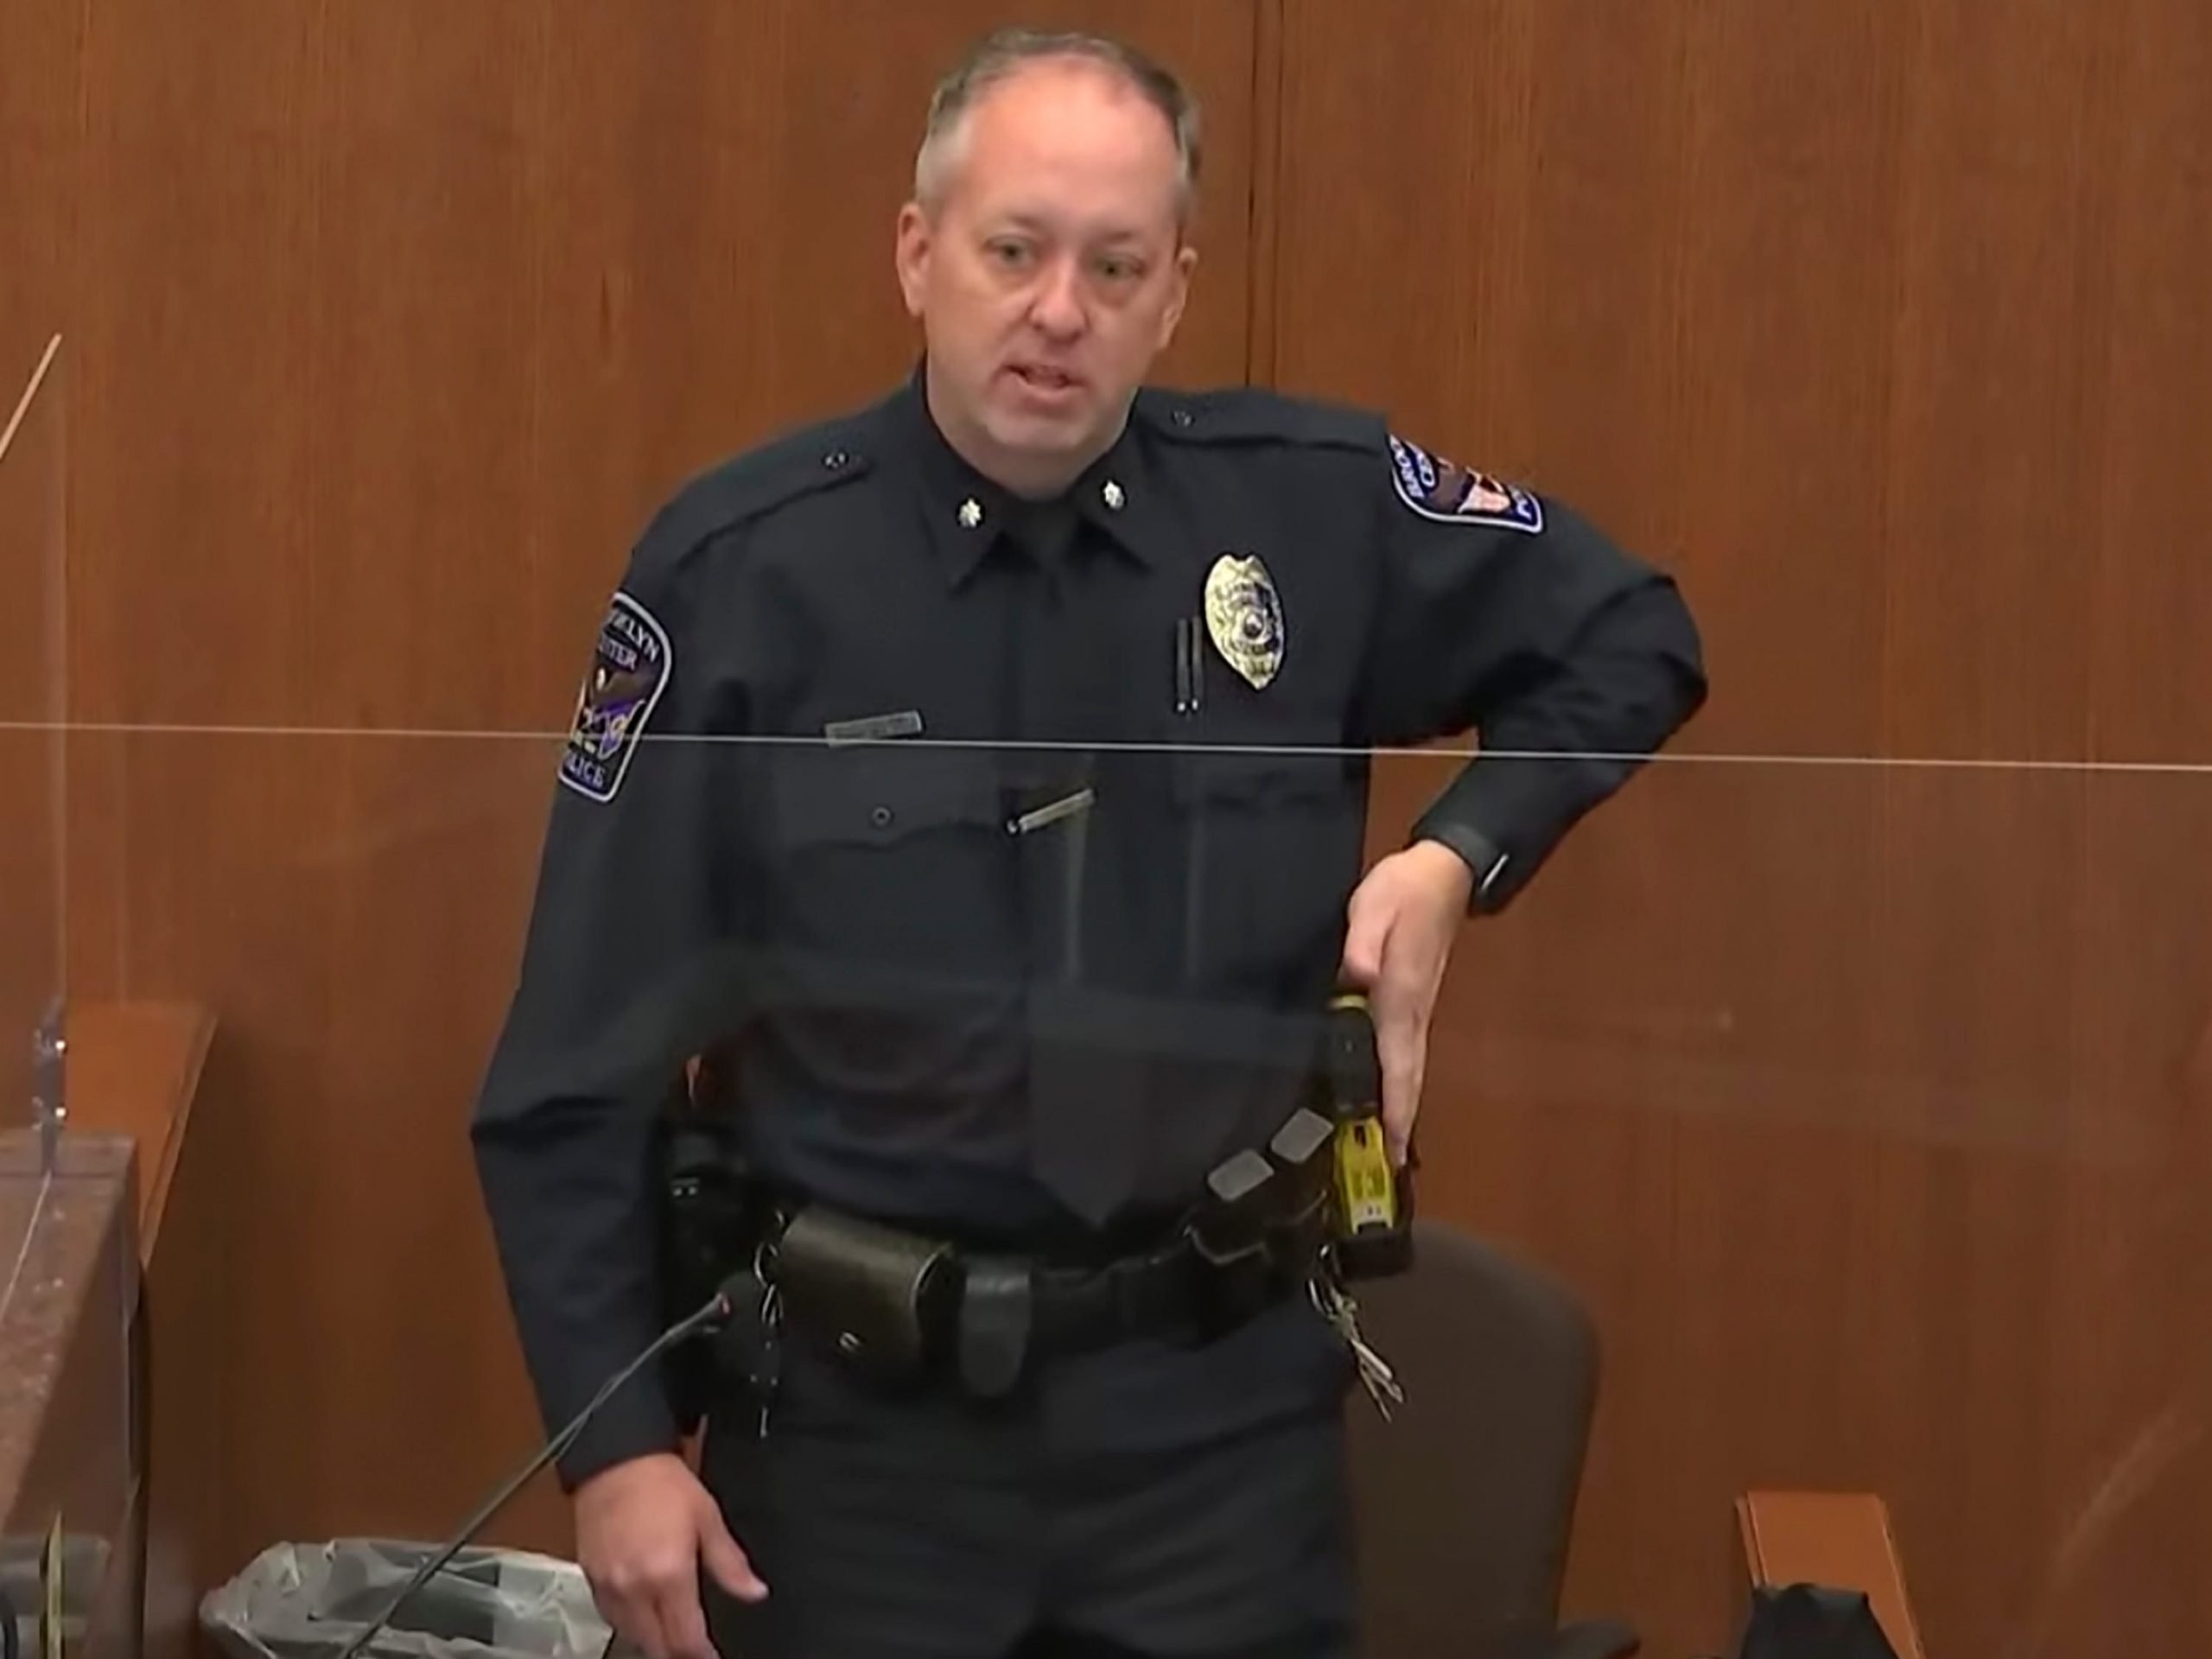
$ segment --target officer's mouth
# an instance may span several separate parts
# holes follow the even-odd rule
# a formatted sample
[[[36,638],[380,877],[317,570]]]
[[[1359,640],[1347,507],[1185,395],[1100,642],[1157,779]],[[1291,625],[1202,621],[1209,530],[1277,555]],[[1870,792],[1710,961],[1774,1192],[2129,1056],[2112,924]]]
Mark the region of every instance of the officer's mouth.
[[[1044,365],[1016,364],[1008,365],[1006,373],[1017,387],[1027,395],[1041,401],[1056,402],[1073,399],[1082,392],[1085,385],[1080,378],[1067,371]]]

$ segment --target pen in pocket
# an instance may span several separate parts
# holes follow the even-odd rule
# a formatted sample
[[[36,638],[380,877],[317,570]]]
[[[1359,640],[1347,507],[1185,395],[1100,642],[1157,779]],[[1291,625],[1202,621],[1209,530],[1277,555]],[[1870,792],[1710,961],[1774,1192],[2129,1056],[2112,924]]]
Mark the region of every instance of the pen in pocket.
[[[1199,620],[1192,616],[1177,620],[1174,644],[1175,709],[1179,715],[1188,716],[1199,713],[1202,702],[1203,677]]]

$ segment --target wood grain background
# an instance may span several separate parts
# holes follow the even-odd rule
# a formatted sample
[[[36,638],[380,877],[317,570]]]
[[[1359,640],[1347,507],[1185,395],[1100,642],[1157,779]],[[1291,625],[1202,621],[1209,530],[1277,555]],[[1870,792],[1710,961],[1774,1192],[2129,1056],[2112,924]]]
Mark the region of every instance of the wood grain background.
[[[1517,912],[1470,935],[1440,1018],[1424,1133],[1430,1205],[1496,1232],[1567,1274],[1599,1313],[1609,1373],[1569,1590],[1576,1606],[1634,1618],[1658,1654],[1719,1647],[1732,1611],[1730,1497],[1752,1484],[1872,1486],[1891,1498],[1932,1652],[2189,1652],[2212,1641],[2207,1301],[2212,775],[2073,766],[2212,763],[2204,434],[2212,429],[2212,16],[2192,0],[1760,3],[1760,0],[1098,0],[1026,10],[1125,30],[1175,59],[1207,100],[1212,149],[1200,297],[1167,378],[1268,383],[1379,404],[1431,447],[1563,494],[1681,574],[1709,635],[1717,697],[1685,749],[1582,834]],[[73,713],[72,754],[72,973],[79,995],[200,996],[224,1020],[210,1084],[242,1117],[225,1389],[266,1456],[232,1461],[223,1554],[343,1529],[437,1534],[530,1446],[533,1429],[465,1153],[467,1104],[509,982],[558,731],[597,607],[644,513],[685,474],[772,429],[868,396],[910,361],[888,239],[931,75],[1001,5],[893,0],[661,0],[651,9],[276,0],[0,11],[0,381],[56,326],[70,334]],[[1385,773],[1378,843],[1443,779],[1445,760],[1403,759]],[[562,1512],[541,1487],[506,1535],[563,1548]]]
[[[1713,755],[2184,763],[2212,760],[2212,677],[2186,640],[2212,615],[2200,560],[2212,332],[2193,293],[2212,231],[2212,29],[2200,7],[2137,3],[2094,17],[2069,6],[1475,3],[1332,5],[1293,0],[1285,11],[1273,372],[1281,385],[1383,402],[1440,448],[1562,493],[1680,571],[1707,629],[1718,695],[1688,747]],[[1777,764],[1664,766],[1588,830],[1521,911],[1461,950],[1431,1064],[1452,1083],[1427,1112],[1433,1198],[1560,1266],[1599,1307],[1610,1370],[1569,1592],[1586,1609],[1627,1608],[1667,1653],[1719,1645],[1729,1497],[1749,1484],[1872,1487],[1891,1499],[1932,1653],[2193,1650],[2208,1634],[2191,1566],[2212,1542],[2203,1296],[2207,971],[2209,776]],[[1425,761],[1390,780],[1380,842],[1443,779]],[[1342,246],[1407,251],[1384,264],[1344,260]]]

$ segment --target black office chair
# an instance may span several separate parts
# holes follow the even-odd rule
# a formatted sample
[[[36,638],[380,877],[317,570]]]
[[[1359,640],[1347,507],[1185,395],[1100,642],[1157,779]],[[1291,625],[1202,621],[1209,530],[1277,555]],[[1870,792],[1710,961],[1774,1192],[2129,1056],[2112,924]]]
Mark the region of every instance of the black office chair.
[[[1408,1397],[1386,1424],[1363,1397],[1351,1402],[1351,1472],[1359,1531],[1366,1650],[1370,1659],[1624,1659],[1639,1647],[1635,1631],[1614,1623],[1558,1624],[1560,1591],[1597,1390],[1599,1357],[1593,1328],[1578,1302],[1560,1286],[1497,1249],[1442,1223],[1417,1221],[1415,1264],[1405,1275],[1355,1285],[1363,1331],[1402,1382]]]

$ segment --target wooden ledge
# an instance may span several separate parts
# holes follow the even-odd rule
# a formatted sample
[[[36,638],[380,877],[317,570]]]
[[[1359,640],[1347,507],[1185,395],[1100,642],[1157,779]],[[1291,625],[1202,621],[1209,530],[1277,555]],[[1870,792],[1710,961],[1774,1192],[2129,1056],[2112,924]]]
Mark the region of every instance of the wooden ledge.
[[[151,1258],[166,1211],[179,1156],[216,1024],[211,1014],[194,1004],[147,1001],[81,1005],[68,1010],[67,1096],[71,1128],[87,1134],[128,1135],[137,1142],[139,1249],[142,1262]]]

